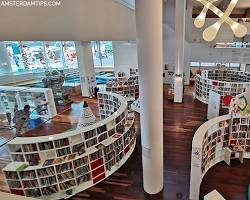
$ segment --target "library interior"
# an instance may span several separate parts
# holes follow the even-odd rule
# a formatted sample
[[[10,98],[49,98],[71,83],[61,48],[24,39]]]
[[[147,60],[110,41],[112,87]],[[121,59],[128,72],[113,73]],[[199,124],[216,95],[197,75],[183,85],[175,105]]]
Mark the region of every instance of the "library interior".
[[[4,1],[0,0],[0,190],[0,199],[34,200],[38,199],[49,200],[69,199],[74,200],[245,200],[250,200],[250,0],[48,0]]]

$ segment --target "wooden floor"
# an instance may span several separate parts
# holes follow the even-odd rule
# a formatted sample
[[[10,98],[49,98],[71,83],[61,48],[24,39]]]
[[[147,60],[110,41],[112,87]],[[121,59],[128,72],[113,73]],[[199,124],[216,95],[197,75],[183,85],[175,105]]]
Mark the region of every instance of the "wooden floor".
[[[166,200],[188,200],[189,192],[190,166],[191,144],[194,133],[199,126],[206,121],[206,106],[198,101],[193,99],[192,88],[186,88],[185,93],[184,104],[174,104],[164,99],[164,188],[162,192],[156,195],[149,195],[143,192],[142,175],[141,153],[140,140],[140,135],[138,134],[137,144],[134,152],[127,162],[114,174],[99,184],[85,191],[78,194],[71,198],[73,200],[84,200],[88,199],[95,200],[159,200],[163,199]],[[201,187],[201,196],[216,188],[221,193],[225,196],[227,200],[246,200],[246,192],[247,182],[250,181],[250,160],[245,160],[243,166],[235,160],[230,168],[223,163],[220,163],[210,170],[205,177]],[[136,121],[136,130],[140,133],[139,118],[137,114]],[[4,149],[2,154],[0,148],[0,154],[7,156]],[[2,161],[0,160],[0,165],[3,165]],[[0,180],[0,189],[2,187]]]
[[[22,136],[27,137],[36,137],[49,135],[58,134],[66,131],[70,129],[76,128],[77,123],[79,118],[81,114],[81,110],[83,105],[83,101],[86,101],[93,112],[97,118],[98,119],[99,118],[98,101],[95,99],[90,99],[78,97],[74,97],[73,99],[73,103],[68,106],[63,107],[57,106],[58,115],[45,123],[42,124],[36,128],[29,131],[22,135]]]

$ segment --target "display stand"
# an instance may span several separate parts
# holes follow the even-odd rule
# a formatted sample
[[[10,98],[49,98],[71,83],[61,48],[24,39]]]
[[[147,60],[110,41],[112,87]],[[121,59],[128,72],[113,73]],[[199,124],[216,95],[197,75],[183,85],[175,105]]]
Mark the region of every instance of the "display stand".
[[[56,105],[60,106],[61,105],[65,105],[72,102],[71,98],[71,94],[67,91],[63,85],[64,83],[65,78],[65,74],[61,71],[54,70],[50,72],[48,71],[45,72],[45,78],[42,80],[45,88],[51,88],[53,92],[54,96],[54,100],[56,104]]]
[[[59,134],[39,137],[18,137],[8,143],[9,151],[11,156],[12,162],[3,169],[11,193],[31,197],[54,200],[57,199],[68,198],[100,182],[112,174],[123,165],[133,152],[135,146],[136,140],[134,125],[134,113],[129,111],[126,99],[119,95],[111,93],[99,93],[98,98],[102,120],[92,125]]]
[[[225,105],[223,100],[225,96],[231,96],[233,97],[246,91],[246,87],[250,86],[250,73],[245,72],[226,70],[228,71],[218,70],[205,70],[203,71],[202,71],[201,75],[196,75],[195,80],[195,98],[199,100],[204,103],[208,104],[209,96],[209,92],[210,90],[214,90],[216,92],[221,95],[220,104],[221,108],[228,108],[228,105]]]
[[[216,164],[223,161],[230,165],[230,160],[236,158],[243,162],[244,157],[250,159],[250,119],[248,102],[250,102],[250,99],[248,98],[249,94],[243,93],[231,101],[230,110],[230,114],[214,118],[208,121],[198,128],[194,136],[192,144],[191,169],[190,184],[190,200],[195,200],[199,199],[200,184],[207,171]],[[241,99],[246,99],[247,101],[242,102]]]
[[[208,194],[204,197],[204,200],[225,200],[227,199],[223,198],[223,196],[216,190],[214,190]]]
[[[81,113],[80,117],[78,121],[77,128],[82,128],[86,126],[92,125],[92,124],[96,123],[96,118],[91,109],[86,102],[84,102]]]

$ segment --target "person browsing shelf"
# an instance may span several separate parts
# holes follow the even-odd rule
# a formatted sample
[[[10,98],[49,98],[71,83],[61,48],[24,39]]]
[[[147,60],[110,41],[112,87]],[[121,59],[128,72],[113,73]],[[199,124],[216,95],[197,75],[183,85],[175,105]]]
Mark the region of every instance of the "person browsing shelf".
[[[23,110],[19,110],[15,112],[13,119],[13,123],[15,123],[16,133],[17,135],[21,134],[25,132],[29,129],[28,125],[28,121],[30,118],[30,107],[29,105],[25,105]]]

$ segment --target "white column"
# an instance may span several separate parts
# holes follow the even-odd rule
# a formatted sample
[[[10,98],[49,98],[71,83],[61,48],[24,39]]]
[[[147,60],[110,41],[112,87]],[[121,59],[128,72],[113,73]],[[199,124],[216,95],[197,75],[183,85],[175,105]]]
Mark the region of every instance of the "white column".
[[[82,96],[90,97],[94,96],[94,89],[96,86],[96,81],[94,67],[93,57],[92,53],[91,42],[88,42],[76,41],[75,44],[77,56],[78,65],[79,69],[80,81],[81,86]]]
[[[185,37],[185,25],[186,5],[186,0],[176,0],[175,17],[175,22],[176,42],[176,58],[175,71],[174,90],[174,102],[179,103],[181,103],[183,98],[183,79],[184,65],[184,61],[185,57],[184,57]]]
[[[155,194],[159,192],[163,189],[163,110],[163,76],[162,78],[163,70],[163,38],[162,4],[163,4],[162,0],[136,0],[136,14],[137,34],[138,56],[139,75],[140,93],[140,106],[141,134],[142,153],[143,175],[143,185],[146,192],[150,194]]]
[[[0,42],[0,66],[3,72],[7,73],[12,72],[12,69],[9,56],[8,55],[5,43],[4,42]]]
[[[240,71],[246,72],[246,66],[248,65],[244,64],[240,64]]]

